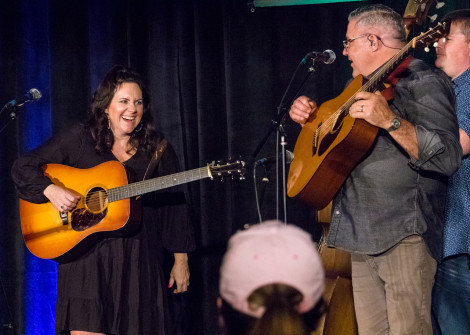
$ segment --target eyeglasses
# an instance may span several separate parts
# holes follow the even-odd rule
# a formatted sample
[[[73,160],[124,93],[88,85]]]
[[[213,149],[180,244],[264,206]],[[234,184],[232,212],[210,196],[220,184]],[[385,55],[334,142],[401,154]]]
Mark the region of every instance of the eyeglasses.
[[[365,34],[360,35],[356,37],[355,37],[345,40],[343,40],[343,46],[346,51],[349,47],[351,42],[359,38],[360,38],[372,35],[373,34],[367,33]]]

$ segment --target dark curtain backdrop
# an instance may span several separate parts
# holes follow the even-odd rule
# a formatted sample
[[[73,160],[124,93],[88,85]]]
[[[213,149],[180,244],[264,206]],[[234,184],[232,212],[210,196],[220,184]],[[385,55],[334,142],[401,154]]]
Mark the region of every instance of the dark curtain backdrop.
[[[319,64],[302,91],[321,102],[339,95],[351,73],[349,62],[341,54],[348,13],[362,3],[353,3],[254,8],[247,5],[248,0],[107,0],[93,1],[23,0],[2,0],[0,6],[0,103],[5,103],[35,87],[43,93],[42,100],[18,108],[16,117],[0,134],[0,183],[2,191],[0,206],[0,317],[1,325],[12,323],[13,329],[4,326],[0,331],[6,334],[52,334],[54,316],[55,272],[55,262],[35,258],[25,249],[21,232],[17,198],[9,171],[15,158],[38,145],[54,134],[68,129],[72,124],[84,121],[91,95],[103,75],[115,64],[132,66],[146,78],[151,94],[154,117],[158,127],[175,147],[184,170],[194,169],[214,160],[236,157],[250,158],[276,117],[281,99],[298,64],[307,52],[333,49],[338,59],[331,65]],[[174,299],[173,308],[178,317],[181,334],[218,334],[215,299],[218,293],[218,268],[228,237],[245,224],[258,222],[255,199],[253,174],[250,168],[245,180],[204,180],[187,184],[198,248],[191,256],[191,291]],[[272,219],[278,216],[276,183],[282,184],[273,167],[256,169],[262,219]],[[315,224],[315,212],[289,198],[286,206],[288,222],[302,226],[317,238],[321,230]],[[287,119],[285,123],[287,149],[293,150],[300,127]],[[275,156],[278,141],[274,131],[256,158]],[[289,102],[307,75],[307,67],[301,66],[284,101]],[[367,1],[363,3],[384,3],[403,13],[408,2],[404,0]],[[448,1],[437,13],[470,6],[469,1]],[[268,176],[269,183],[260,181],[263,176]],[[0,128],[7,123],[2,115]],[[423,57],[432,61],[432,53]]]

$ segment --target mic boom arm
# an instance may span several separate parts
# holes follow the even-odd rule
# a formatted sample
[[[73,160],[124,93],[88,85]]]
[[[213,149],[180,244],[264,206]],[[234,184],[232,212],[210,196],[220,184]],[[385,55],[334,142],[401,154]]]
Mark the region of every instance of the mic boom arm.
[[[16,119],[16,107],[22,106],[26,102],[39,100],[42,96],[41,92],[37,88],[32,88],[23,96],[12,100],[4,105],[4,106],[0,111],[0,134],[4,130],[10,121]],[[7,118],[8,119],[4,121],[4,118]],[[4,117],[4,111],[6,116]]]

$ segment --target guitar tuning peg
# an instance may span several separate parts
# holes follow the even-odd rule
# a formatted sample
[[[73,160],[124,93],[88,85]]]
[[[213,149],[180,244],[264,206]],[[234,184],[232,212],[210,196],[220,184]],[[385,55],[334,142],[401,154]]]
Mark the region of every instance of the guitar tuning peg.
[[[432,23],[436,20],[438,15],[437,14],[433,14],[435,15],[429,16],[427,17],[429,18],[431,23]]]
[[[436,9],[438,9],[442,8],[445,4],[444,2],[440,2],[437,0],[436,1]]]
[[[430,50],[429,46],[426,46],[424,49],[425,52],[429,52]]]
[[[438,46],[438,42],[436,42],[438,41],[434,42],[433,46],[436,48]]]

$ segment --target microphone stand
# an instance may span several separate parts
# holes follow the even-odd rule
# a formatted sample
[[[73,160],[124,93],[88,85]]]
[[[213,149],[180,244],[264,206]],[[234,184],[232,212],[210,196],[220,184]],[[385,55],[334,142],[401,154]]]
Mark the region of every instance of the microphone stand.
[[[286,185],[287,181],[286,174],[286,134],[283,126],[280,124],[278,128],[278,132],[280,135],[281,154],[282,164],[282,174],[283,196],[283,204],[284,222],[287,223],[287,203],[286,192],[287,194]],[[278,176],[279,174],[278,169],[275,175]],[[278,164],[276,164],[276,168],[277,170],[278,168]],[[278,189],[276,194],[280,194]],[[276,184],[278,188],[279,183],[276,183]],[[277,220],[279,216],[277,212]],[[278,204],[276,208],[279,208]],[[275,198],[278,199],[278,197]]]
[[[294,100],[298,95],[300,91],[304,86],[306,81],[315,70],[315,58],[311,57],[310,56],[311,64],[308,68],[308,70],[296,92],[289,102],[287,106],[284,102],[287,94],[291,88],[293,81],[300,69],[302,65],[307,65],[306,57],[301,60],[292,76],[279,105],[277,108],[277,114],[275,119],[271,121],[271,125],[253,152],[247,163],[248,166],[253,165],[254,170],[256,167],[255,160],[261,149],[265,144],[267,140],[274,130],[277,130],[277,143],[279,143],[279,135],[281,139],[280,143],[281,147],[281,155],[283,170],[282,168],[283,197],[284,223],[287,223],[286,184],[287,180],[286,175],[286,135],[284,131],[283,125],[287,111],[288,111]],[[278,164],[276,164],[276,177],[277,181],[276,185],[276,218],[279,219],[279,173]],[[278,162],[278,151],[276,148],[276,159]],[[261,215],[259,215],[260,221],[261,223]]]
[[[3,122],[3,118],[4,112],[7,112],[8,115],[5,117],[9,119],[7,119],[4,124],[0,129],[0,133],[1,133],[5,130],[8,125],[10,121],[14,120],[16,117],[16,108],[9,103],[7,103],[0,111],[0,115],[2,118],[2,124]]]

